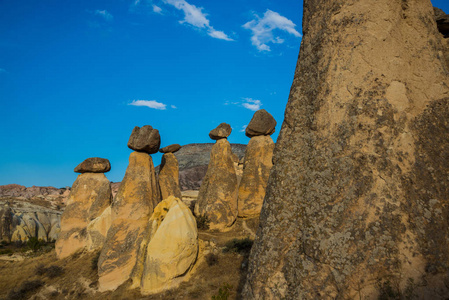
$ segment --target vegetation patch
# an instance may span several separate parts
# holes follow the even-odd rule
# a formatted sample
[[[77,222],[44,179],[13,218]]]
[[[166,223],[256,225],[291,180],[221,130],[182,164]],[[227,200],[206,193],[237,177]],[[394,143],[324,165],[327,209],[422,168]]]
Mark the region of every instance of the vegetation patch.
[[[210,220],[207,215],[203,214],[202,214],[198,216],[195,216],[197,224],[197,228],[201,230],[208,230],[210,227]]]
[[[230,291],[232,288],[232,286],[226,283],[223,283],[223,284],[219,289],[218,293],[216,295],[212,296],[212,300],[227,300],[230,295]]]
[[[49,267],[45,267],[45,266],[41,264],[36,269],[36,275],[40,275],[40,276],[44,275],[48,277],[49,278],[53,278],[58,277],[64,274],[64,270],[62,267],[55,265],[53,265]]]
[[[227,242],[223,250],[224,253],[231,252],[233,252],[241,254],[248,254],[251,249],[254,241],[248,238],[243,238],[245,239],[233,239]]]
[[[30,281],[26,281],[22,283],[18,290],[13,290],[8,294],[8,298],[6,299],[13,300],[27,299],[29,295],[30,295],[35,292],[41,287],[42,287],[44,283],[40,280],[34,280]]]

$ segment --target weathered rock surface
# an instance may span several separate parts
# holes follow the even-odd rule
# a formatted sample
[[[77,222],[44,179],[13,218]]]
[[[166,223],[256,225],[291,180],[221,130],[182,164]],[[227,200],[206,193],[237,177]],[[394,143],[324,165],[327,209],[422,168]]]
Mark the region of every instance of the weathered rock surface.
[[[229,124],[225,123],[222,123],[219,125],[214,129],[210,131],[209,136],[211,139],[216,140],[226,138],[231,134],[232,130],[231,126]]]
[[[266,191],[266,187],[271,169],[273,165],[272,162],[273,152],[275,144],[274,143],[270,136],[254,136],[250,141],[246,149],[245,159],[243,167],[243,175],[239,186],[238,199],[238,217],[254,217],[260,214]]]
[[[159,292],[177,286],[189,274],[187,274],[195,262],[198,254],[198,233],[195,219],[189,209],[180,199],[171,196],[158,204],[150,220],[149,238],[147,243],[143,265],[135,269],[135,281],[141,278],[140,285],[142,294],[146,295]]]
[[[90,222],[87,227],[87,238],[86,247],[88,251],[93,251],[101,249],[105,243],[107,234],[112,222],[111,217],[111,207],[109,206],[96,218],[91,221]]]
[[[158,176],[159,184],[161,192],[161,199],[165,199],[171,196],[181,199],[181,191],[179,185],[179,172],[178,161],[173,153],[165,153],[162,157],[159,174]]]
[[[36,197],[43,198],[48,201],[61,199],[63,203],[65,199],[68,198],[70,191],[70,187],[63,188],[59,189],[54,187],[45,187],[33,186],[28,188],[24,186],[16,184],[9,184],[0,186],[0,198],[7,197],[21,197],[27,199],[31,199]]]
[[[444,48],[435,23],[430,1],[371,0],[356,1],[305,0],[301,49],[282,128],[274,152],[274,162],[260,219],[260,226],[251,252],[247,279],[243,292],[243,299],[378,299],[390,297],[406,298],[411,292],[416,299],[444,299],[448,297],[449,245],[449,154],[448,134],[449,106],[449,72],[439,52]]]
[[[157,153],[160,147],[161,141],[158,129],[153,129],[151,125],[146,125],[140,128],[137,126],[134,128],[128,142],[128,147],[133,150],[141,152],[145,152],[151,154]]]
[[[263,135],[271,135],[275,132],[275,128],[277,123],[271,114],[264,109],[260,109],[254,113],[253,117],[248,125],[245,130],[245,135],[251,138],[251,137]]]
[[[73,185],[67,204],[67,206],[61,218],[61,231],[55,245],[56,255],[60,260],[78,251],[86,248],[88,239],[87,228],[90,222],[102,214],[104,210],[110,206],[112,197],[110,183],[104,174],[100,173],[85,173],[79,175]]]
[[[127,170],[112,205],[111,219],[112,221],[111,226],[107,233],[105,244],[101,252],[98,263],[99,281],[99,289],[103,291],[108,290],[114,290],[123,283],[130,278],[132,271],[136,264],[138,257],[138,252],[145,235],[145,230],[154,208],[160,201],[160,195],[159,188],[152,159],[148,154],[140,152],[133,152],[130,156]]]
[[[164,153],[173,153],[179,151],[181,148],[182,147],[178,144],[174,144],[167,146],[160,149],[159,152]]]
[[[79,173],[105,173],[110,171],[111,167],[109,160],[107,159],[96,157],[92,157],[94,158],[89,158],[85,160],[77,166],[74,170],[74,172]]]
[[[195,215],[207,215],[210,220],[210,229],[225,230],[229,228],[235,221],[238,211],[237,207],[238,185],[237,178],[234,167],[234,163],[232,159],[232,154],[231,147],[227,139],[219,139],[213,147],[211,153],[209,166],[199,191],[198,200],[195,207]]]

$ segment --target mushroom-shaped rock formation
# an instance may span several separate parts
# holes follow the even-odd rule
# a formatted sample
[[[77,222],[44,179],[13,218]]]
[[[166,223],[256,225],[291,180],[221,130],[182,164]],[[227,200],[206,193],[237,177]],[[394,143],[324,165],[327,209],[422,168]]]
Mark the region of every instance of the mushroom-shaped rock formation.
[[[59,259],[69,256],[80,250],[87,248],[88,238],[87,227],[91,221],[98,217],[110,206],[112,197],[110,182],[103,173],[83,173],[78,176],[72,187],[66,208],[62,214],[60,226],[61,230],[55,246],[56,254]]]
[[[77,166],[74,170],[74,172],[79,173],[105,173],[110,171],[111,167],[109,160],[107,159],[96,157],[92,157],[94,158],[89,158],[85,160]]]
[[[231,134],[232,130],[231,126],[229,124],[225,123],[222,123],[219,125],[214,129],[210,131],[209,136],[210,138],[214,140],[218,140],[226,138]]]
[[[260,213],[265,195],[266,187],[271,169],[273,165],[272,160],[273,152],[275,145],[271,137],[269,136],[256,136],[251,138],[246,149],[243,167],[243,175],[239,185],[238,204],[238,216],[248,218],[258,216]]]
[[[145,230],[154,208],[160,201],[160,195],[158,183],[156,179],[155,170],[151,156],[146,153],[140,152],[132,152],[129,158],[129,164],[123,180],[115,197],[113,202],[111,214],[111,226],[107,233],[106,240],[101,252],[98,263],[99,281],[99,289],[103,291],[108,290],[114,290],[123,283],[130,278],[132,270],[136,264],[138,258],[137,253],[145,235]]]
[[[271,114],[263,109],[259,109],[261,110],[256,111],[253,116],[250,122],[246,128],[245,131],[246,136],[250,137],[265,135],[271,135],[275,132],[275,128],[277,123]]]
[[[140,152],[144,152],[150,154],[157,153],[160,147],[161,141],[158,129],[153,129],[153,127],[149,125],[146,125],[140,128],[137,126],[134,128],[128,142],[128,147],[133,150]]]
[[[238,185],[236,172],[234,167],[233,154],[229,142],[225,139],[219,139],[212,148],[210,156],[210,160],[207,171],[200,188],[197,202],[195,206],[195,212],[196,216],[205,215],[210,219],[210,229],[215,229],[225,231],[233,224],[237,216],[238,211],[237,207]]]
[[[174,196],[177,198],[181,199],[181,192],[179,184],[179,169],[178,162],[176,156],[172,153],[165,153],[162,157],[159,174],[158,175],[159,184],[161,192],[161,198],[164,199],[168,198],[170,196]]]
[[[177,144],[174,144],[167,146],[160,149],[159,152],[164,153],[174,153],[181,149],[182,148],[181,145]]]

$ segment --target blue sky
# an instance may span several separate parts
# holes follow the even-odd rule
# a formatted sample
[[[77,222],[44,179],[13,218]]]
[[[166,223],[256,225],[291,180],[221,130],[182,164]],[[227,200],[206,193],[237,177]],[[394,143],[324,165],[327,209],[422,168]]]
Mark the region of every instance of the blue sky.
[[[279,121],[274,139],[278,136],[292,80],[301,40],[302,0],[238,0],[216,1],[194,0],[79,0],[75,1],[59,0],[0,0],[0,106],[2,113],[0,124],[2,143],[0,150],[0,185],[14,183],[29,186],[33,185],[70,186],[76,178],[73,168],[86,158],[95,156],[109,158],[113,168],[106,176],[112,181],[122,181],[131,151],[127,146],[127,141],[134,126],[152,125],[161,132],[162,145],[213,142],[208,136],[209,131],[224,121],[234,127],[229,142],[246,144],[249,140],[242,131],[257,108],[265,108]],[[449,11],[447,0],[434,0],[434,5]],[[155,165],[160,163],[160,155],[153,155]]]

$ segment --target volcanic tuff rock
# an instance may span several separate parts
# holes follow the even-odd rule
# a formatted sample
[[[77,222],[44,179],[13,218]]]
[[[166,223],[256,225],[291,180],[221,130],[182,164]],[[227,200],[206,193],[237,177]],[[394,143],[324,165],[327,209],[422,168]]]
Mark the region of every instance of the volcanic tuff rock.
[[[159,292],[163,290],[175,287],[184,279],[196,260],[198,253],[198,235],[196,222],[189,208],[179,199],[171,196],[159,203],[149,221],[149,227],[147,230],[147,237],[142,244],[142,250],[143,260],[140,261],[141,265],[137,265],[133,273],[133,286],[140,286],[142,294],[146,295]]]
[[[448,297],[449,245],[449,146],[448,141],[449,121],[449,71],[439,52],[443,51],[441,36],[437,29],[430,1],[374,0],[348,1],[336,0],[305,0],[301,49],[282,128],[274,152],[274,162],[260,219],[260,226],[250,256],[248,275],[243,294],[244,299],[376,299],[388,296],[391,290],[398,298],[411,294],[418,299],[443,299]]]
[[[137,126],[134,128],[128,142],[128,147],[133,150],[141,152],[145,152],[151,154],[157,153],[160,147],[161,141],[158,129],[153,129],[151,125],[146,125],[141,128]]]
[[[105,173],[110,171],[111,167],[109,160],[104,158],[92,157],[94,158],[89,158],[85,160],[77,166],[74,170],[74,172],[79,173],[88,173],[86,172],[95,173]]]
[[[227,139],[219,139],[212,148],[210,161],[207,172],[199,191],[198,200],[195,207],[195,215],[207,215],[210,220],[210,229],[226,230],[233,224],[237,216],[237,207],[238,185],[237,178],[234,167],[234,163],[232,159],[232,154],[231,147]]]
[[[54,187],[45,187],[33,186],[28,188],[24,186],[15,184],[10,184],[8,185],[4,185],[0,186],[0,198],[7,197],[22,197],[26,199],[31,199],[35,197],[44,198],[50,202],[53,200],[60,200],[61,202],[65,202],[65,200],[68,196],[70,192],[70,188],[68,187],[59,189]]]
[[[181,199],[181,191],[179,185],[179,174],[178,161],[173,153],[165,153],[162,157],[162,159],[158,176],[159,184],[161,192],[161,199],[165,199],[171,196]]]
[[[101,252],[98,263],[99,281],[99,289],[103,291],[108,290],[114,290],[128,279],[130,278],[132,270],[136,264],[138,257],[139,246],[142,242],[148,222],[154,208],[160,201],[160,194],[152,159],[148,154],[140,152],[132,152],[129,158],[129,164],[123,180],[120,185],[118,192],[113,201],[111,216],[112,224],[107,234],[105,244]]]
[[[112,198],[110,183],[104,174],[100,173],[85,173],[79,175],[74,183],[64,212],[61,219],[61,230],[55,246],[57,256],[60,260],[82,249],[86,248],[88,239],[87,228],[90,222],[102,214],[105,209],[110,206]]]
[[[438,8],[434,7],[434,12],[435,18],[437,25],[438,29],[446,38],[449,37],[449,15],[448,15],[442,10]]]
[[[178,144],[174,144],[167,146],[160,149],[159,152],[164,153],[172,153],[176,152],[181,149],[181,146]]]
[[[254,217],[260,214],[265,194],[266,187],[272,166],[272,158],[275,145],[270,136],[254,136],[250,141],[246,149],[245,158],[243,166],[243,173],[238,192],[238,217]]]
[[[277,123],[271,114],[266,111],[266,110],[262,109],[255,112],[250,122],[245,130],[245,135],[251,138],[251,137],[263,135],[271,135],[275,132],[275,128]]]
[[[225,123],[222,123],[219,125],[214,129],[210,131],[209,136],[211,139],[216,140],[226,138],[231,134],[232,130],[231,126],[229,124]]]

